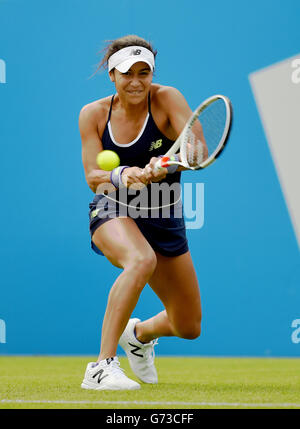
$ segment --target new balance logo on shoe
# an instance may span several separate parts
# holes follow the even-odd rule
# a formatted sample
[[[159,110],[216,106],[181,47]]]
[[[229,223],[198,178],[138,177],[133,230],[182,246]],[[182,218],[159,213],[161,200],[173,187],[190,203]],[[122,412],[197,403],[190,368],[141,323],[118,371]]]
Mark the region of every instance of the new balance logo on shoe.
[[[101,369],[99,371],[95,373],[92,377],[94,378],[98,375],[97,383],[98,381],[99,385],[101,381],[106,377],[108,377],[108,374],[104,375],[101,379],[101,377],[104,371],[105,370]]]
[[[131,350],[130,351],[131,353],[136,356],[144,358],[142,357],[145,357],[141,354],[135,353],[140,350],[141,350],[141,348],[135,345],[130,343],[129,341],[128,344],[133,347],[135,347]]]
[[[136,327],[137,323],[142,322],[137,318],[131,318],[128,322],[126,327],[119,340],[119,344],[125,352],[128,358],[130,366],[135,375],[141,380],[146,383],[155,384],[158,382],[157,372],[154,363],[154,346],[157,342],[157,340],[146,343],[140,342],[136,337]]]

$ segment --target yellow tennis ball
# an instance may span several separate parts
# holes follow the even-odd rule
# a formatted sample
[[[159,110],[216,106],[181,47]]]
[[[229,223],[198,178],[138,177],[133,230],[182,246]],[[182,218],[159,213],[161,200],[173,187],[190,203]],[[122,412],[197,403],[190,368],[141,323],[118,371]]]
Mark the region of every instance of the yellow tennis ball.
[[[104,150],[99,153],[98,154],[96,160],[98,165],[100,169],[107,171],[111,171],[112,170],[120,165],[120,159],[117,153],[113,151],[109,150]]]

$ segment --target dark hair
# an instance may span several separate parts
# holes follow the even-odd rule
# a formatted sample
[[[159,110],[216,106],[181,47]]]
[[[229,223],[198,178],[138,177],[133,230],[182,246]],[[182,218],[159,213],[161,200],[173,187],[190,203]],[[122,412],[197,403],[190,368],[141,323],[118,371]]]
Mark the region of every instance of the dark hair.
[[[141,46],[146,48],[151,51],[156,58],[157,52],[153,47],[151,43],[140,37],[136,35],[127,35],[120,38],[114,40],[106,41],[106,47],[100,52],[105,55],[98,65],[95,74],[102,68],[107,69],[108,67],[108,61],[109,57],[121,49],[126,47],[133,46]]]

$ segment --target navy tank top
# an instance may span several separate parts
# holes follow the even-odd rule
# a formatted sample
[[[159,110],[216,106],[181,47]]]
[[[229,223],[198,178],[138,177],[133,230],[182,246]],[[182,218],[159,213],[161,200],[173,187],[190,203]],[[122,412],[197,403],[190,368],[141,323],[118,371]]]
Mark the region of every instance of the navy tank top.
[[[148,113],[143,126],[139,134],[132,142],[125,144],[120,144],[116,142],[113,136],[110,120],[111,118],[114,95],[112,96],[108,118],[102,137],[102,141],[103,149],[116,151],[120,158],[120,165],[135,166],[142,168],[144,168],[149,162],[152,157],[157,157],[166,153],[173,144],[175,142],[167,138],[159,129],[154,121],[151,111],[150,94],[149,92],[148,103]],[[166,178],[161,181],[171,184],[175,182],[180,182],[181,172],[176,172],[172,174],[167,174]]]

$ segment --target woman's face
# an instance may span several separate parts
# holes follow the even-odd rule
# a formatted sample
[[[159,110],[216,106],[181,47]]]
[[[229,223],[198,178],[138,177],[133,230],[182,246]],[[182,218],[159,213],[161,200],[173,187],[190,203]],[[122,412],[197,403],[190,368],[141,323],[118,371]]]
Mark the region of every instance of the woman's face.
[[[147,63],[141,62],[136,62],[126,73],[122,73],[115,69],[110,73],[110,77],[111,81],[115,83],[116,90],[121,97],[126,97],[127,100],[132,103],[138,103],[142,101],[148,95],[152,81],[153,74],[150,68]]]

